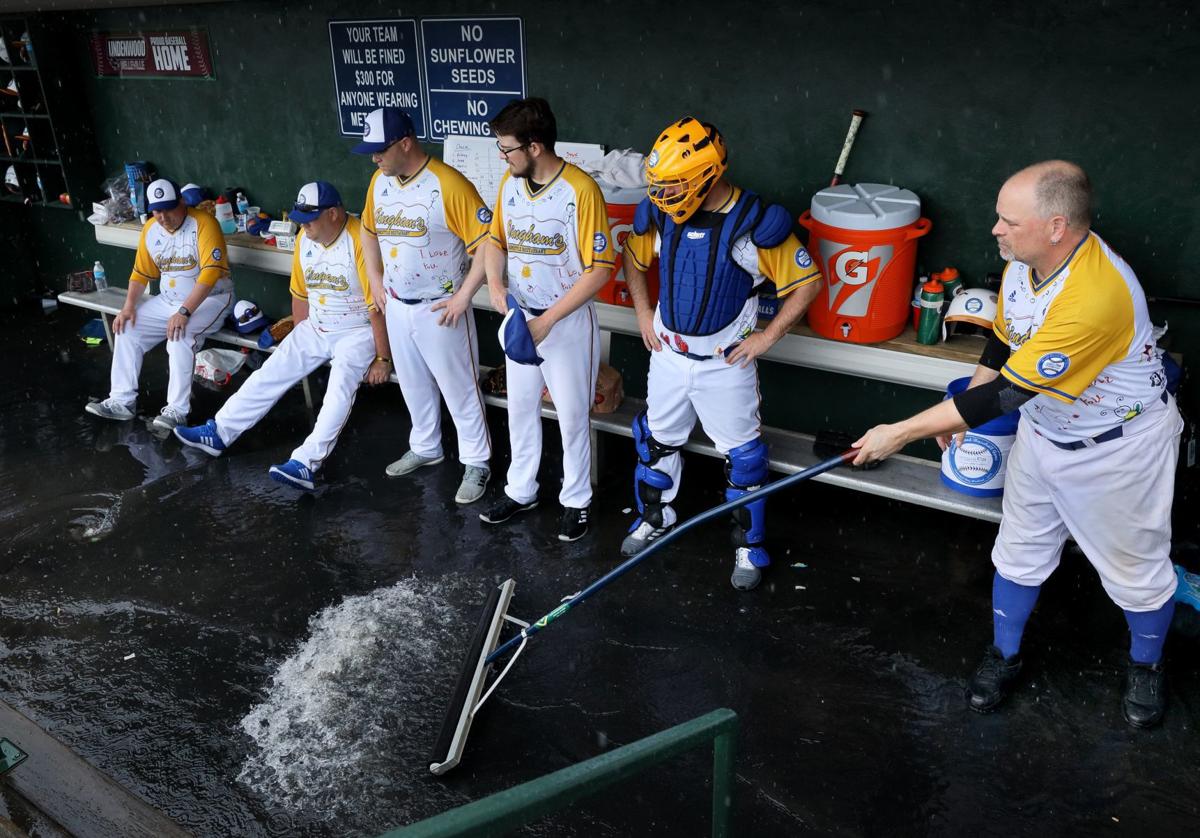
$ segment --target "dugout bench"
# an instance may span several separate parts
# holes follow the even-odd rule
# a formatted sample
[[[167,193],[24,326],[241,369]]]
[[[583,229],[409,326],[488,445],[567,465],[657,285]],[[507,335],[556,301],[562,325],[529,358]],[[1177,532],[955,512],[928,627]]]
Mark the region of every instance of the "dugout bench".
[[[818,337],[801,324],[763,355],[764,360],[943,392],[950,379],[972,375],[982,344],[924,346],[916,342],[910,330],[897,339],[876,345],[847,344]],[[977,498],[950,489],[942,483],[937,462],[898,454],[876,469],[862,472],[842,467],[818,476],[816,480],[849,489],[991,522],[1000,521],[1001,498]],[[762,434],[770,447],[771,470],[792,475],[818,462],[810,435],[764,426]],[[230,263],[290,277],[292,253],[269,246],[254,237],[238,234],[226,237]],[[631,419],[646,406],[643,400],[627,398],[614,413],[591,415],[594,448],[593,471],[599,458],[599,432],[631,437]],[[58,301],[101,313],[111,348],[110,319],[124,304],[125,289],[112,287],[92,293],[64,292]],[[633,308],[596,303],[602,343],[602,357],[607,360],[610,336],[614,333],[641,337]],[[128,223],[95,227],[97,242],[135,250],[142,225]],[[257,342],[225,327],[209,337],[212,342],[257,349]],[[711,441],[697,428],[684,450],[720,457]],[[474,296],[476,309],[494,311],[485,286]],[[505,397],[485,393],[486,404],[505,408]],[[543,404],[542,417],[558,420],[553,405]],[[302,382],[307,405],[314,404],[306,378]]]

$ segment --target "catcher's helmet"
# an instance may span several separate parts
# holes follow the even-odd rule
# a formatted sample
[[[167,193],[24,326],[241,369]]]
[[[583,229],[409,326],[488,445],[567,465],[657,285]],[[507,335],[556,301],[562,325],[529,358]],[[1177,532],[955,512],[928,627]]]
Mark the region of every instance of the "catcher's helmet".
[[[721,135],[713,125],[701,122],[692,117],[684,117],[666,128],[659,136],[645,162],[649,199],[678,223],[686,221],[702,203],[708,192],[727,169],[727,152]]]

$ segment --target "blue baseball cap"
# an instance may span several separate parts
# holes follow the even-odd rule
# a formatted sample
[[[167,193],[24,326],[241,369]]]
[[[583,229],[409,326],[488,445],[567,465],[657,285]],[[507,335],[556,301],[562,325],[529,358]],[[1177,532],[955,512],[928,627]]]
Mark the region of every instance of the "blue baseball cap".
[[[362,142],[352,149],[353,153],[362,154],[371,154],[382,151],[401,139],[416,133],[413,121],[407,113],[395,107],[383,107],[370,112],[366,117]]]
[[[180,204],[180,191],[176,184],[168,179],[159,179],[150,183],[146,188],[145,195],[147,203],[147,208],[150,212],[171,210]]]
[[[186,204],[191,207],[195,207],[205,199],[203,187],[193,183],[188,183],[183,186],[181,190],[181,195]]]
[[[307,223],[313,221],[325,209],[342,205],[342,201],[338,192],[332,184],[322,181],[316,181],[304,185],[299,192],[296,202],[288,214],[289,219],[298,223]]]
[[[499,331],[499,340],[505,355],[515,362],[527,365],[540,365],[544,359],[537,353],[535,344],[528,329],[524,311],[522,311],[513,295],[509,294],[507,298],[508,309]]]

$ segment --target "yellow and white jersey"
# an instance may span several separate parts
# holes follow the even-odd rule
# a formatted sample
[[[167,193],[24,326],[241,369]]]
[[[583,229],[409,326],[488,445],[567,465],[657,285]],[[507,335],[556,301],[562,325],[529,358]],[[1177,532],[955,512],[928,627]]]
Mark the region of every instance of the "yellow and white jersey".
[[[225,239],[215,218],[200,210],[189,208],[182,224],[175,232],[169,232],[155,219],[150,219],[143,227],[130,280],[144,284],[160,278],[160,294],[170,302],[182,304],[190,294],[197,283],[212,286],[215,293],[232,290]]]
[[[1022,406],[1023,418],[1034,423],[1043,435],[1060,443],[1089,439],[1151,410],[1161,409],[1165,377],[1153,336],[1144,293],[1131,267],[1096,234],[1090,231],[1059,268],[1043,279],[1025,263],[1012,262],[1006,267],[993,330],[1009,345],[1012,353],[1001,372],[1009,381],[1039,394]]]
[[[389,295],[401,299],[434,299],[448,296],[457,290],[467,271],[467,257],[487,235],[491,214],[473,185],[453,167],[431,157],[419,171],[407,179],[386,176],[378,170],[372,178],[362,216],[363,229],[377,237],[382,255],[384,288]]]
[[[766,280],[775,284],[777,297],[781,299],[797,289],[823,280],[820,269],[794,234],[790,234],[783,242],[771,248],[758,248],[753,243],[748,233],[736,240],[731,249],[731,256],[741,268],[751,275],[756,288]],[[723,356],[725,350],[744,340],[755,328],[758,317],[758,297],[753,295],[746,302],[738,316],[726,327],[711,335],[700,336],[678,335],[665,327],[657,306],[655,310],[656,333],[667,343],[678,348],[687,345],[686,352],[699,355]],[[661,238],[657,230],[652,229],[641,235],[632,233],[626,238],[623,253],[640,270],[647,271],[661,249]],[[713,212],[728,213],[740,198],[742,190],[735,186],[727,201]]]
[[[347,216],[346,224],[335,240],[328,247],[310,239],[302,232],[298,238],[293,256],[290,289],[291,295],[309,303],[309,317],[314,327],[323,332],[333,332],[369,326],[369,311],[375,310],[360,240],[361,222],[352,216]]]
[[[528,180],[505,174],[501,182],[491,225],[491,239],[507,253],[509,289],[524,308],[547,309],[570,290],[584,273],[596,267],[611,268],[615,262],[606,206],[602,192],[591,177],[574,165],[564,161],[556,175],[535,194],[530,193]]]

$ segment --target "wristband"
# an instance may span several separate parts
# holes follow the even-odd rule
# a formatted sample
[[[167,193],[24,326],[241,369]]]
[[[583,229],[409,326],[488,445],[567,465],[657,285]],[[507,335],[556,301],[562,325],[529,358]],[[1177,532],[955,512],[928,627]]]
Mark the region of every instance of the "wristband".
[[[392,363],[392,359],[382,356],[376,355],[373,362],[384,362],[390,364]]]

